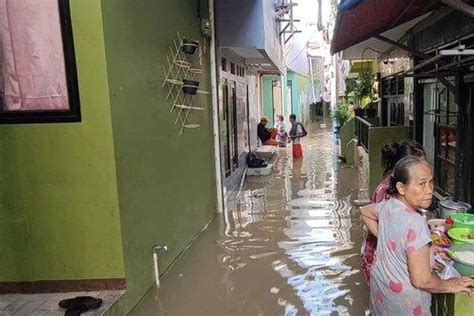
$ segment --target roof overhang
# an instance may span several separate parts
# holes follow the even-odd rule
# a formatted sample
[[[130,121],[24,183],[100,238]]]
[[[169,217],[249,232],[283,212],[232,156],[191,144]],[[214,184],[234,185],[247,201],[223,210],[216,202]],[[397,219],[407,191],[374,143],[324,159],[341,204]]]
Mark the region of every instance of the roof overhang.
[[[357,60],[376,59],[388,51],[392,46],[391,44],[372,37],[357,44],[347,48],[343,50],[343,59],[352,60]],[[429,13],[426,14],[405,23],[391,29],[381,34],[384,35],[383,36],[392,40],[398,42],[404,37],[407,31],[408,31],[419,22],[427,17]]]
[[[277,74],[281,75],[285,72],[279,68],[265,50],[254,47],[225,47],[225,49],[229,49],[235,54],[241,58],[244,59],[246,64],[255,66],[258,69],[262,71],[268,71],[273,72]]]
[[[439,4],[439,0],[394,0],[390,1],[370,0],[343,0],[339,6],[334,33],[331,45],[331,53],[334,54],[344,50],[350,47],[370,39],[375,36],[379,35],[413,20],[431,11]],[[372,44],[374,42],[369,42],[365,45]]]

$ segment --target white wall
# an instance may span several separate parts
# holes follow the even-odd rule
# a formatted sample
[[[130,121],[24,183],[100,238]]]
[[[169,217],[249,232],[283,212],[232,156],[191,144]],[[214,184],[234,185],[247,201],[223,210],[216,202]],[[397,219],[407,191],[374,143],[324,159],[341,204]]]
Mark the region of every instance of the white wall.
[[[264,48],[266,53],[281,72],[284,72],[285,64],[282,45],[279,34],[280,30],[279,27],[279,23],[277,23],[276,18],[274,11],[274,0],[259,0],[255,2],[261,2],[263,9],[263,18],[264,28],[265,44]]]
[[[259,52],[266,56],[280,71],[284,70],[283,52],[280,41],[278,24],[274,13],[273,0],[220,0],[216,2],[217,10],[217,35],[220,48],[240,48],[255,49],[255,53]],[[266,61],[262,57],[262,62]]]
[[[257,127],[259,120],[262,115],[261,94],[261,88],[260,77],[257,73],[253,75],[248,75],[247,78],[249,90],[249,113],[250,131],[249,129],[250,137],[250,142],[251,150],[255,150],[258,146],[257,131]]]

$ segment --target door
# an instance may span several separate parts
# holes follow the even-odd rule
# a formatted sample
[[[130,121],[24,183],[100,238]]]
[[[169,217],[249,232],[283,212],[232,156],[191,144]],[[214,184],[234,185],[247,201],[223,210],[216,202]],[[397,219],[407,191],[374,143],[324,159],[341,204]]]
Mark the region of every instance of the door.
[[[222,145],[222,155],[224,159],[224,171],[226,177],[230,175],[232,170],[230,155],[231,132],[230,129],[230,118],[229,111],[230,113],[229,100],[229,85],[227,80],[224,80],[222,84],[222,97],[221,120]]]
[[[289,108],[291,113],[289,114],[295,114],[294,106],[292,100],[293,102],[292,86],[292,82],[293,81],[289,80],[287,82],[287,104],[290,105]],[[288,114],[287,112],[286,114]]]
[[[453,197],[456,197],[456,190],[457,186],[456,179],[456,170],[458,159],[457,148],[458,150],[458,135],[457,126],[458,106],[455,101],[455,95],[447,88],[442,84],[438,83],[436,97],[436,112],[437,114],[434,128],[436,133],[434,134],[435,140],[435,183],[438,190],[444,194],[448,194]]]
[[[250,115],[250,100],[249,91],[249,87],[247,84],[246,89],[246,108],[247,126],[247,134],[248,148],[248,152],[252,151],[251,150],[251,140],[250,136],[251,134]]]
[[[230,151],[229,155],[231,159],[231,172],[238,168],[239,164],[238,153],[238,139],[237,116],[237,98],[236,83],[231,81],[229,83],[230,94],[229,97],[229,115],[230,121],[229,119],[230,143]]]
[[[283,115],[282,100],[282,92],[281,81],[279,80],[274,80],[272,83],[273,101],[274,117],[269,119],[273,122],[276,116],[281,115]]]

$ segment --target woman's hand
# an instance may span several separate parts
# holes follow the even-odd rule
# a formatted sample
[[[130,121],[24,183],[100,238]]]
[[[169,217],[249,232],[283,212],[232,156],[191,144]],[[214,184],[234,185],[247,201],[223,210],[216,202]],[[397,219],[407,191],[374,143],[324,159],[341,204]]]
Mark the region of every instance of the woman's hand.
[[[430,248],[431,255],[433,256],[437,256],[444,261],[446,261],[448,262],[452,260],[447,256],[445,249],[437,245],[432,244]],[[436,260],[436,258],[434,259],[434,263],[433,270],[436,271],[442,271],[445,267],[446,266]]]
[[[474,279],[471,277],[461,277],[459,278],[455,278],[447,280],[448,283],[450,288],[450,292],[453,293],[466,293],[470,294],[470,293],[474,292]]]
[[[430,249],[433,254],[433,255],[437,255],[442,259],[447,261],[451,261],[450,257],[446,254],[446,250],[438,245],[432,244],[430,248]]]
[[[453,278],[446,280],[441,280],[436,274],[431,272],[430,265],[430,248],[428,245],[416,250],[409,255],[408,256],[408,264],[410,279],[411,282],[414,287],[430,293],[462,293],[460,292],[470,293],[474,291],[474,279],[470,277]]]
[[[439,255],[442,259],[449,260],[451,259],[447,256],[445,249],[437,245],[433,244],[432,243],[431,248],[430,248],[434,255]]]

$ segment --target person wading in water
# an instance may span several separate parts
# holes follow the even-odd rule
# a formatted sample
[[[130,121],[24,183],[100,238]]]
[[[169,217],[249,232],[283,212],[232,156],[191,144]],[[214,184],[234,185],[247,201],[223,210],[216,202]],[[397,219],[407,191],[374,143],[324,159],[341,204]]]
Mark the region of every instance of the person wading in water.
[[[292,127],[289,133],[290,140],[293,142],[293,158],[296,159],[301,159],[303,156],[303,152],[301,144],[301,138],[306,136],[308,134],[307,133],[304,127],[300,122],[296,121],[296,116],[295,114],[291,114],[289,118],[290,121],[292,125]]]

